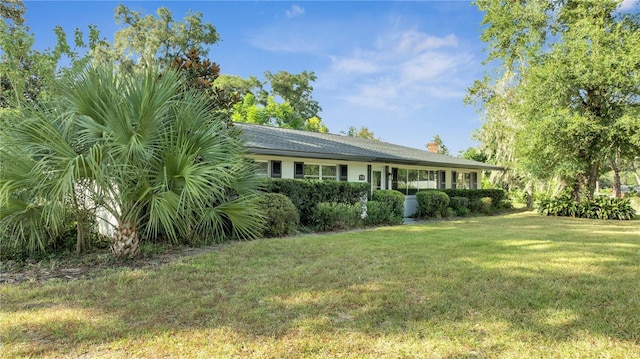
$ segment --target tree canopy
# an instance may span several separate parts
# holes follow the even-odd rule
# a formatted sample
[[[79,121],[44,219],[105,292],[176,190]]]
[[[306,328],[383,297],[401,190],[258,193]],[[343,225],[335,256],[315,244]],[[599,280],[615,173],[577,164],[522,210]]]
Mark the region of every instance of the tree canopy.
[[[485,0],[475,2],[485,14],[482,38],[487,44],[488,54],[486,64],[499,64],[495,72],[476,82],[469,92],[469,100],[476,100],[484,111],[485,121],[478,136],[492,160],[511,167],[516,177],[527,176],[534,179],[558,178],[570,188],[575,198],[593,195],[597,179],[605,166],[616,168],[626,159],[632,159],[640,153],[640,85],[640,23],[638,15],[618,12],[619,1],[605,0],[596,2],[571,0],[558,2],[548,0],[514,1]]]
[[[361,126],[359,130],[354,126],[350,126],[347,132],[346,133],[347,136],[352,137],[356,137],[368,139],[377,139],[375,136],[374,132],[369,130],[366,126]]]
[[[213,85],[217,88],[232,91],[238,95],[241,100],[234,105],[232,119],[237,122],[244,122],[317,132],[328,132],[328,129],[319,116],[320,107],[317,101],[312,98],[313,88],[311,84],[316,78],[315,73],[303,71],[299,74],[294,74],[284,71],[279,71],[276,75],[266,70],[264,83],[253,77],[245,79],[235,76],[224,76],[218,79]]]

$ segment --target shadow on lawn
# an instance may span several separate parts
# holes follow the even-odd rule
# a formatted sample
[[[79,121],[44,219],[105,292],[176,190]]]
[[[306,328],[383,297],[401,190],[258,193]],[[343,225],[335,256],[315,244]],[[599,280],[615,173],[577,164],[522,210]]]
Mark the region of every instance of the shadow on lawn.
[[[545,225],[544,218],[535,219],[513,220],[514,227],[499,228],[511,239],[487,239],[486,223],[464,222],[388,228],[367,232],[368,247],[352,252],[348,241],[359,241],[361,237],[342,234],[316,242],[313,247],[298,243],[300,256],[291,255],[287,241],[255,244],[256,252],[224,251],[186,260],[157,270],[139,270],[112,274],[93,280],[51,284],[22,291],[3,291],[2,316],[14,316],[16,320],[0,329],[4,344],[22,348],[14,354],[30,356],[53,352],[66,353],[74,345],[90,346],[126,338],[135,340],[167,332],[196,329],[231,328],[249,341],[257,337],[279,338],[300,330],[310,333],[331,333],[356,332],[371,336],[400,335],[421,339],[439,333],[458,333],[461,341],[496,355],[501,349],[490,338],[496,335],[506,338],[549,343],[576,340],[588,333],[640,345],[640,269],[640,242],[635,227],[608,225],[600,230],[610,233],[610,242],[591,234],[592,222],[568,220],[539,236],[523,234],[518,225]],[[68,313],[63,316],[49,315],[40,320],[22,319],[25,314],[47,313],[54,308],[64,308]],[[401,251],[393,252],[394,246],[403,246]],[[456,240],[461,234],[470,239]]]

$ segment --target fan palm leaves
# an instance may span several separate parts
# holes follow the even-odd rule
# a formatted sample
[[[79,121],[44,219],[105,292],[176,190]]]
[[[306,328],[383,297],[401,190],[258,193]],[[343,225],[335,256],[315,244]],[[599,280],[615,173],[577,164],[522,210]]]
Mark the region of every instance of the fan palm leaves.
[[[130,74],[121,74],[108,67],[94,67],[86,70],[76,78],[63,84],[61,94],[51,104],[15,113],[12,124],[2,136],[12,140],[2,144],[2,224],[16,235],[18,219],[27,216],[15,202],[22,197],[38,203],[38,208],[42,207],[41,218],[53,228],[61,218],[57,208],[75,198],[79,191],[88,195],[93,203],[108,213],[113,231],[112,249],[118,254],[132,256],[138,254],[138,238],[155,238],[161,235],[174,243],[186,239],[219,240],[226,237],[251,238],[259,234],[261,218],[255,206],[257,182],[250,165],[245,159],[244,147],[237,131],[227,127],[226,122],[212,116],[206,98],[196,93],[181,93],[180,77],[173,71],[160,72],[152,67]],[[32,228],[26,224],[19,228]]]

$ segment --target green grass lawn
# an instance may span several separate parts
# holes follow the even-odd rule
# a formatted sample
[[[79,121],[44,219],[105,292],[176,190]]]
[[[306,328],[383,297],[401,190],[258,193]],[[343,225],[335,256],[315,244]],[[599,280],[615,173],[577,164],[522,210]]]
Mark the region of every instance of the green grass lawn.
[[[2,357],[93,357],[345,358],[640,358],[640,221],[601,221],[543,217],[529,212],[504,216],[471,218],[324,235],[312,235],[226,244],[215,251],[158,268],[128,270],[120,269],[102,272],[95,278],[68,282],[52,281],[41,284],[4,285],[0,287],[0,333]]]

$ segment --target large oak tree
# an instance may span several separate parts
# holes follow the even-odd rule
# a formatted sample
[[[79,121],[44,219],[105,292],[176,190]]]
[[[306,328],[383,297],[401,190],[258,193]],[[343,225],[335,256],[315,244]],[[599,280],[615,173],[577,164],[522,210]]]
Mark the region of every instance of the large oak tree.
[[[514,167],[519,176],[541,179],[560,178],[572,191],[575,198],[593,196],[597,180],[605,166],[617,171],[622,161],[632,159],[640,153],[640,39],[640,20],[637,13],[623,13],[618,10],[619,1],[551,1],[547,0],[515,1],[486,0],[475,2],[485,14],[482,38],[487,44],[488,50],[487,64],[496,65],[495,70],[470,88],[470,97],[478,100],[485,112],[485,122],[478,137],[491,155],[500,162]]]

